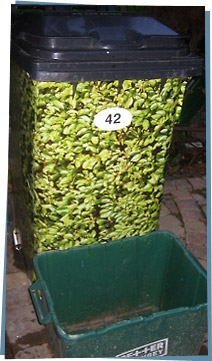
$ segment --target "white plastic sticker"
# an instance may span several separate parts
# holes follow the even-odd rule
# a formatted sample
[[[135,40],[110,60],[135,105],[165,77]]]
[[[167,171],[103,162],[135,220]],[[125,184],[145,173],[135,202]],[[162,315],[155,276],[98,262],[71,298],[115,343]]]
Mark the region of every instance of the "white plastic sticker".
[[[160,340],[141,346],[131,350],[125,352],[116,356],[117,357],[153,357],[164,356],[168,354],[168,338],[166,338],[161,340]]]
[[[128,110],[121,108],[115,107],[113,108],[108,108],[101,111],[97,114],[95,115],[94,119],[94,123],[99,129],[109,131],[121,129],[131,124],[132,118],[132,114]]]

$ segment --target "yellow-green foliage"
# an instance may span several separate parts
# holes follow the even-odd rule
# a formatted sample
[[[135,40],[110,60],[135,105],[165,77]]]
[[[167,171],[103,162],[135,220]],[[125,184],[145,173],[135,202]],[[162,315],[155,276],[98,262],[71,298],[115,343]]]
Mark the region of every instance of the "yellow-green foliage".
[[[75,246],[113,240],[136,235],[142,235],[157,229],[160,205],[164,182],[164,170],[172,138],[173,128],[180,115],[186,83],[184,79],[167,79],[165,83],[160,79],[144,80],[125,80],[119,90],[119,81],[80,82],[76,85],[71,83],[39,82],[33,81],[22,71],[20,78],[21,106],[22,110],[21,119],[21,148],[26,191],[25,196],[34,231],[34,252],[40,252],[52,249],[64,249]],[[121,107],[130,111],[133,117],[129,126],[117,131],[102,131],[93,124],[94,116],[102,110],[110,107]]]

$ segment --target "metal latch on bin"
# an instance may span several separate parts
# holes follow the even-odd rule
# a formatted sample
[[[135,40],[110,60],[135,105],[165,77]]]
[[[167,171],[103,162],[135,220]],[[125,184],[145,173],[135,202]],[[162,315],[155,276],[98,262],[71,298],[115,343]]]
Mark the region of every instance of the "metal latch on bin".
[[[22,241],[20,232],[16,227],[13,231],[13,240],[15,249],[19,251],[20,250],[22,249]]]

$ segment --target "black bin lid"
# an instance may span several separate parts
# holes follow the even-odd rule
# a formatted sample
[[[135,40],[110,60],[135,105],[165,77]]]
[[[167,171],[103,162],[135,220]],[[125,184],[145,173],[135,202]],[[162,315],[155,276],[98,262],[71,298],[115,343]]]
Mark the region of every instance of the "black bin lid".
[[[187,39],[153,18],[139,15],[107,11],[103,12],[97,11],[83,11],[73,12],[71,6],[66,6],[65,11],[40,11],[16,13],[12,16],[11,39],[11,56],[13,60],[29,73],[34,80],[43,81],[84,81],[138,79],[180,77],[184,77],[200,75],[202,70],[202,59],[190,53],[187,43]]]

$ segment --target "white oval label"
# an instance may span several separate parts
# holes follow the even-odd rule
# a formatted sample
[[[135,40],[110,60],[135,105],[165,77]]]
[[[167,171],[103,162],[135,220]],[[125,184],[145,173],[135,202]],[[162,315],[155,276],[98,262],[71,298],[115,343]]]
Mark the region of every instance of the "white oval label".
[[[104,130],[108,130],[108,131],[121,129],[131,124],[132,119],[132,115],[128,110],[121,108],[115,107],[117,108],[108,108],[101,111],[97,114],[95,115],[94,119],[94,123],[99,129]]]

